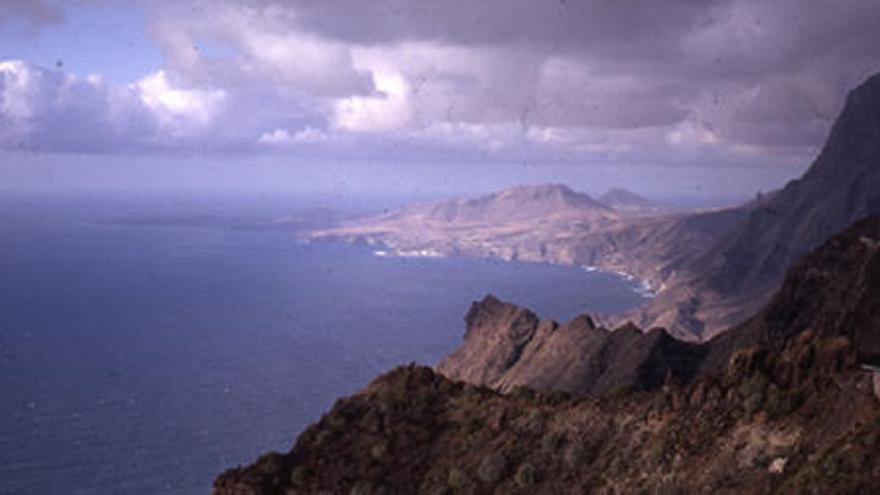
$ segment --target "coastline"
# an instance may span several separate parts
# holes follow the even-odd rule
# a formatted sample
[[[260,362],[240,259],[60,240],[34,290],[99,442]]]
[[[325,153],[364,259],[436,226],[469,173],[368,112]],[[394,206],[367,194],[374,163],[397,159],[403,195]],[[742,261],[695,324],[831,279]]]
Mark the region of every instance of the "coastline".
[[[503,256],[490,252],[485,256],[460,255],[467,258],[478,259],[494,259],[506,262],[523,263],[543,263],[574,268],[579,268],[587,272],[615,275],[630,284],[633,292],[647,301],[652,300],[662,291],[663,287],[655,288],[649,280],[640,278],[626,271],[616,268],[591,265],[581,265],[574,262],[555,260],[557,259],[538,260],[520,259]],[[402,249],[376,239],[367,237],[358,239],[371,248],[374,256],[385,258],[441,258],[454,256],[436,249],[428,248]],[[349,240],[341,240],[348,244],[358,244]]]

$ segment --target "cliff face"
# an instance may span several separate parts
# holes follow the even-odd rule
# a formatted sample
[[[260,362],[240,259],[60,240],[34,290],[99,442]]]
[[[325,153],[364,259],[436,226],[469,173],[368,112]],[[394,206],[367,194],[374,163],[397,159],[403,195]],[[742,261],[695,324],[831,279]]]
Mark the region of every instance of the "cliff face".
[[[596,395],[612,390],[627,388],[646,389],[662,384],[667,376],[686,381],[695,372],[705,351],[702,347],[673,339],[664,330],[656,329],[645,333],[631,324],[612,331],[596,326],[589,316],[583,315],[563,325],[551,320],[540,320],[529,311],[488,296],[481,301],[473,304],[466,318],[467,328],[463,345],[438,365],[437,370],[449,378],[491,387],[506,393],[522,386],[543,390],[558,390],[580,396]]]
[[[751,209],[746,218],[704,251],[676,268],[664,291],[646,308],[627,316],[642,326],[660,325],[675,331],[681,336],[706,340],[726,328],[742,321],[766,301],[779,285],[786,270],[791,263],[852,223],[871,214],[880,213],[880,75],[875,75],[851,92],[819,156],[803,177],[790,183]]]
[[[320,421],[304,432],[288,454],[268,454],[249,467],[228,470],[215,481],[215,494],[310,493],[557,493],[705,492],[866,493],[880,483],[880,375],[870,367],[880,358],[880,217],[872,217],[831,240],[794,267],[772,302],[751,320],[709,343],[697,345],[705,351],[696,374],[644,382],[642,390],[620,389],[599,399],[575,399],[564,393],[537,393],[521,387],[507,395],[488,388],[449,380],[427,368],[410,366],[387,373],[355,396],[341,400]],[[469,338],[482,340],[493,321],[503,321],[511,331],[495,341],[494,371],[483,378],[506,373],[524,358],[542,331],[553,333],[566,326],[589,341],[602,340],[608,353],[613,346],[586,317],[556,328],[525,311],[489,298],[476,305],[469,314]],[[644,362],[649,367],[659,360],[656,342]],[[636,337],[642,333],[623,329],[620,340]]]

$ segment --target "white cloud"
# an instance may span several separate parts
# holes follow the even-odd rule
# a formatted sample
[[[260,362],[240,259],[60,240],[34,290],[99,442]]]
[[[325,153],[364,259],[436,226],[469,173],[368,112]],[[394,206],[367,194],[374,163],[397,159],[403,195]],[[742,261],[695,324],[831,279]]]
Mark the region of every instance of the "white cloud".
[[[308,126],[294,134],[293,141],[299,143],[321,143],[329,140],[330,136],[325,132],[310,126]]]
[[[276,146],[277,145],[283,145],[291,143],[292,138],[288,131],[284,129],[276,129],[273,131],[262,134],[258,139],[257,142],[259,144]]]
[[[169,69],[196,84],[210,83],[235,87],[269,87],[292,98],[307,95],[312,98],[327,98],[369,93],[372,89],[369,74],[354,68],[350,45],[308,33],[298,25],[296,12],[288,5],[273,3],[262,5],[252,2],[219,1],[200,5],[197,16],[193,16],[192,6],[185,2],[160,4],[152,29],[169,60]],[[211,46],[223,47],[220,54],[212,53]]]
[[[138,90],[140,100],[155,113],[160,122],[173,136],[185,136],[193,133],[211,123],[222,110],[226,97],[224,90],[186,89],[172,86],[165,71],[160,70],[138,81],[134,86]]]
[[[411,111],[409,99],[409,85],[402,75],[394,73],[373,71],[373,76],[377,94],[368,96],[354,96],[343,99],[337,100],[333,120],[335,126],[343,130],[357,132],[377,132],[394,130],[402,128],[409,123],[411,116]]]
[[[8,118],[18,120],[25,120],[33,116],[36,111],[35,106],[40,103],[37,93],[41,84],[41,73],[34,70],[25,63],[19,60],[12,60],[0,62],[0,97],[0,112]]]
[[[95,150],[106,146],[124,135],[127,140],[133,137],[128,132],[148,117],[138,111],[136,101],[131,98],[113,99],[111,90],[97,77],[80,78],[74,75],[45,69],[19,61],[0,61],[0,146],[39,149]],[[115,125],[110,121],[111,105],[113,101],[121,107],[127,107],[128,120]]]
[[[287,129],[276,129],[270,132],[263,133],[257,140],[257,143],[261,145],[281,147],[282,146],[289,146],[297,144],[315,144],[324,143],[331,139],[331,136],[319,129],[308,126],[292,134]]]
[[[84,78],[74,74],[42,68],[19,61],[0,61],[0,146],[63,151],[109,151],[115,149],[186,145],[189,138],[209,132],[224,109],[226,94],[219,90],[191,89],[174,86],[165,71],[159,71],[129,85],[111,85],[98,75],[90,75]]]
[[[718,136],[705,124],[701,125],[692,121],[686,121],[674,127],[667,132],[664,137],[666,142],[673,146],[713,145],[717,144],[719,140]]]

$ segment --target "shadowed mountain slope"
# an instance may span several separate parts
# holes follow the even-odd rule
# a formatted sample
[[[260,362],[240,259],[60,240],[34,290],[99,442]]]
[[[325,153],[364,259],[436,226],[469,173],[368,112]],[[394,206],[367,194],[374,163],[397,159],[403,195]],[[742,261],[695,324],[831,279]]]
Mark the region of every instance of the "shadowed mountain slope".
[[[764,303],[779,285],[788,266],[797,259],[854,222],[871,214],[880,213],[880,75],[875,75],[851,92],[819,156],[804,175],[758,203],[753,204],[745,219],[703,252],[671,270],[666,289],[646,308],[625,316],[641,326],[664,326],[681,337],[707,339],[724,329],[742,321]]]

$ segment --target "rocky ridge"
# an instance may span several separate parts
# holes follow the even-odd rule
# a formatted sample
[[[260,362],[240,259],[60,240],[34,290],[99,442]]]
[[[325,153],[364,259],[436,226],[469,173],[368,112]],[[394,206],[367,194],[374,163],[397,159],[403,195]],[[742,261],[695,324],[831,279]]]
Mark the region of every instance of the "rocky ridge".
[[[880,363],[880,217],[875,216],[850,228],[795,265],[769,306],[745,323],[706,344],[697,372],[685,377],[671,373],[661,382],[639,382],[592,399],[580,399],[566,393],[515,387],[508,393],[449,379],[425,367],[407,366],[383,375],[358,394],[340,401],[317,423],[305,431],[289,454],[267,454],[249,467],[231,469],[216,479],[215,494],[312,493],[627,493],[644,491],[680,493],[865,493],[880,483],[880,374],[875,366]],[[490,299],[481,302],[470,320],[500,316],[512,327],[531,328],[534,318],[525,311]],[[589,320],[583,317],[574,327],[589,328]]]
[[[597,325],[585,314],[565,324],[540,319],[528,310],[488,296],[481,301],[473,304],[465,319],[467,329],[463,344],[437,366],[438,372],[452,379],[490,387],[506,393],[523,386],[541,390],[559,390],[579,396],[592,396],[629,387],[647,389],[660,385],[669,376],[686,382],[697,369],[705,351],[703,347],[674,339],[661,328],[645,332],[632,325],[625,325],[613,331]]]

